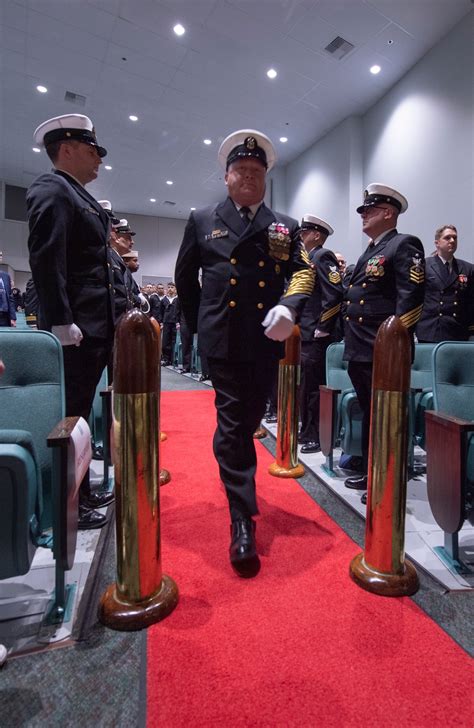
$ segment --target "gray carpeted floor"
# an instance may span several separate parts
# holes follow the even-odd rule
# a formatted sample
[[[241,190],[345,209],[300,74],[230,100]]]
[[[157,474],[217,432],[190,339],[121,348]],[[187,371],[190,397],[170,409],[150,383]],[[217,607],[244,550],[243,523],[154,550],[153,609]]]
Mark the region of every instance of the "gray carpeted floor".
[[[86,640],[70,646],[10,660],[0,672],[0,724],[2,728],[58,726],[132,727],[145,725],[145,683],[146,633],[119,633],[103,628],[93,616],[90,623]],[[420,573],[421,588],[413,600],[467,651],[474,652],[474,643],[472,631],[472,593],[443,593],[438,584],[427,575]],[[365,529],[363,521],[325,487],[316,477],[309,473],[298,482],[308,493],[341,527],[355,541],[362,547]],[[168,369],[162,368],[162,390],[202,389],[208,386]],[[108,584],[115,579],[115,558],[112,540],[108,546],[96,591],[100,595]],[[275,453],[275,440],[269,435],[262,442],[271,452]]]

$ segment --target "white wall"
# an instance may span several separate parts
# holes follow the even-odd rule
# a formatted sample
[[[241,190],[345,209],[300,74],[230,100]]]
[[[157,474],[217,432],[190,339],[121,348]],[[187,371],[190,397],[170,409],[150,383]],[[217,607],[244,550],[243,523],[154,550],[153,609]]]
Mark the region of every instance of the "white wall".
[[[136,233],[133,246],[139,252],[140,271],[134,276],[140,285],[142,276],[155,276],[164,282],[173,281],[176,259],[186,223],[185,220],[137,215],[128,215],[124,212],[118,213],[118,217],[127,218],[132,228]]]
[[[399,220],[398,229],[418,235],[424,243],[427,254],[433,250],[433,233],[441,224],[452,223],[458,227],[459,237],[458,256],[472,261],[474,257],[474,185],[473,181],[474,157],[474,92],[473,11],[418,63],[378,102],[361,118],[349,118],[286,167],[285,174],[275,178],[274,197],[280,198],[286,193],[286,205],[282,208],[298,219],[305,213],[312,213],[326,219],[336,230],[326,245],[344,253],[349,261],[355,261],[367,243],[360,232],[360,220],[355,210],[362,198],[363,189],[371,182],[383,182],[398,189],[408,197],[409,209]]]

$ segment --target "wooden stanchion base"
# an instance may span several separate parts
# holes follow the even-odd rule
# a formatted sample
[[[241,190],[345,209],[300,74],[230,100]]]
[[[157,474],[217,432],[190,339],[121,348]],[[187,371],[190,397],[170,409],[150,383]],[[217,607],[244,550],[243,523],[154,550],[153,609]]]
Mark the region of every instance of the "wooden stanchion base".
[[[415,567],[409,560],[405,560],[404,565],[404,574],[398,574],[394,573],[390,574],[377,571],[366,563],[364,559],[364,553],[362,552],[352,559],[350,566],[349,571],[351,577],[356,584],[362,588],[373,593],[384,596],[410,596],[417,592],[419,588],[419,578]]]
[[[287,478],[297,478],[301,477],[305,474],[305,470],[303,465],[299,462],[294,468],[285,468],[282,466],[280,466],[276,461],[269,466],[268,473],[276,477]]]
[[[170,482],[171,478],[170,472],[167,470],[161,467],[160,472],[160,487],[165,485]]]
[[[117,593],[116,584],[111,584],[104,593],[101,599],[98,610],[98,617],[101,623],[112,629],[120,631],[137,631],[148,627],[166,618],[174,609],[178,603],[179,595],[177,585],[169,576],[163,575],[159,590],[150,598],[142,602],[131,602],[123,600]]]
[[[160,441],[162,442],[166,440],[167,440],[167,434],[163,432],[160,432]]]

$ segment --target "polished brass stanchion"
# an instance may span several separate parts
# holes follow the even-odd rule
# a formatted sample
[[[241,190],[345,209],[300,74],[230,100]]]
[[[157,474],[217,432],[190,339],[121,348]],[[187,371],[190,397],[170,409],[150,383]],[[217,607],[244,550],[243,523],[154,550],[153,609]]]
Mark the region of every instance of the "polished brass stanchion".
[[[411,358],[409,333],[398,317],[391,316],[380,326],[376,339],[374,351],[371,422],[369,446],[368,489],[365,550],[354,558],[350,565],[350,577],[361,587],[373,593],[388,596],[402,596],[414,594],[419,588],[418,575],[413,564],[405,558],[404,540],[407,480],[407,465],[408,411],[410,384],[410,364]]]
[[[126,631],[142,629],[165,618],[175,607],[178,601],[178,590],[174,581],[162,573],[161,554],[161,532],[159,490],[159,391],[160,376],[157,334],[146,315],[136,309],[125,314],[119,322],[116,333],[114,363],[113,428],[116,506],[117,569],[116,583],[109,586],[103,595],[99,607],[99,620],[110,628]]]
[[[269,473],[277,477],[292,478],[302,477],[305,472],[303,465],[298,462],[297,448],[299,402],[300,370],[300,354],[301,348],[299,327],[295,326],[291,335],[286,341],[285,356],[279,363],[278,386],[278,416],[276,450],[276,460],[269,468]]]

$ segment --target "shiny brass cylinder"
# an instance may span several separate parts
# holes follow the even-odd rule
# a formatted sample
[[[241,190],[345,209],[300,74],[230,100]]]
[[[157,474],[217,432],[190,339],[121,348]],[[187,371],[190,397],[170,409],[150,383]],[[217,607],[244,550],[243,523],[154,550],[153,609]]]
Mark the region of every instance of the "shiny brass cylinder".
[[[115,471],[117,566],[116,583],[109,586],[102,597],[99,608],[99,619],[109,627],[119,630],[137,630],[161,620],[173,610],[178,600],[178,591],[174,581],[162,573],[161,552],[161,526],[159,492],[160,479],[159,376],[159,341],[155,330],[147,317],[136,309],[123,316],[117,328],[115,346],[113,406],[113,446]]]
[[[297,445],[299,410],[300,364],[300,352],[301,348],[299,327],[295,326],[292,334],[286,342],[285,353],[285,358],[280,360],[278,378],[278,417],[276,447],[276,461],[269,466],[269,473],[277,477],[299,478],[304,474],[304,466],[298,462]]]
[[[410,339],[406,329],[397,317],[392,316],[381,325],[375,341],[369,450],[367,513],[364,552],[353,559],[350,566],[350,575],[357,584],[368,591],[387,596],[400,596],[412,594],[417,591],[419,584],[415,567],[405,557],[405,524],[408,448],[408,416],[410,373]]]

